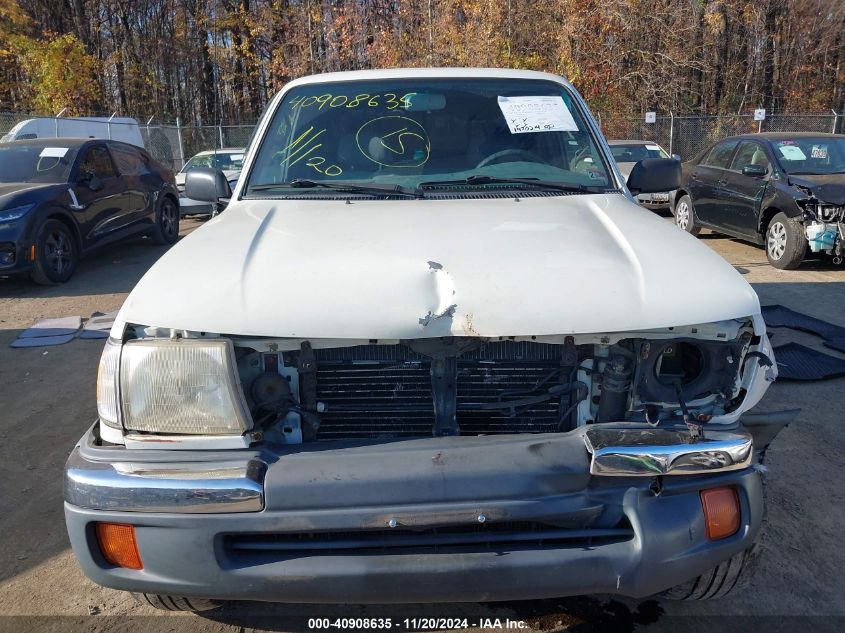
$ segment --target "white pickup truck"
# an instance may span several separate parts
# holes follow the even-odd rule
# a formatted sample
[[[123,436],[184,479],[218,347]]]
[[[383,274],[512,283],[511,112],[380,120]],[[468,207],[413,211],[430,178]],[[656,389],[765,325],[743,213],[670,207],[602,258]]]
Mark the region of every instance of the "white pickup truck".
[[[756,294],[735,270],[705,245],[634,203],[633,195],[677,188],[680,167],[673,159],[648,159],[636,164],[625,182],[585,102],[565,79],[545,73],[485,69],[399,69],[319,75],[290,82],[268,105],[233,193],[221,171],[197,169],[187,174],[186,195],[210,203],[229,198],[229,208],[167,252],[136,286],[119,313],[100,364],[97,391],[99,418],[72,451],[65,473],[66,520],[71,542],[84,573],[101,585],[130,591],[156,607],[199,611],[229,600],[335,603],[486,601],[600,593],[704,599],[731,592],[750,560],[764,510],[758,456],[785,421],[781,415],[748,414],[778,374]],[[696,270],[693,283],[679,269]]]

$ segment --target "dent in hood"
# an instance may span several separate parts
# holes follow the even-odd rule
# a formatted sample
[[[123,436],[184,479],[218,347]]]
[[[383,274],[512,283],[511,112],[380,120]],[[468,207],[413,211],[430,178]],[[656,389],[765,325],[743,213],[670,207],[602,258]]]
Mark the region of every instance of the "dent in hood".
[[[353,339],[398,339],[446,336],[518,336],[618,332],[721,321],[759,313],[759,303],[752,289],[731,266],[705,245],[618,194],[486,200],[357,201],[240,201],[183,240],[152,267],[125,301],[121,321],[159,327],[256,336]]]

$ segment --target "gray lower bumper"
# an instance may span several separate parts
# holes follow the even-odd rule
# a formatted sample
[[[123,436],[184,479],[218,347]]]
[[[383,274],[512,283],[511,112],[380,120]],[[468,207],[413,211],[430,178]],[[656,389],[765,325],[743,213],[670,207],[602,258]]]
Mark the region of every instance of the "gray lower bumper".
[[[658,495],[655,477],[591,477],[590,459],[580,435],[422,439],[365,446],[338,446],[312,450],[295,447],[268,452],[236,451],[192,455],[191,468],[213,471],[239,456],[245,464],[258,460],[268,465],[263,478],[263,510],[256,512],[166,512],[93,509],[66,502],[65,514],[72,547],[86,575],[97,583],[119,589],[190,596],[309,603],[374,603],[508,600],[599,593],[643,597],[688,580],[752,545],[763,512],[760,476],[754,468],[705,475],[664,477]],[[563,537],[551,542],[468,541],[454,547],[400,548],[391,537],[391,524],[415,537],[444,530],[477,526],[483,516],[485,528],[533,523],[554,526]],[[699,490],[724,484],[736,487],[742,508],[742,525],[735,535],[716,542],[707,540]],[[134,525],[144,570],[119,569],[104,562],[94,536],[94,523],[101,520]],[[94,449],[84,440],[74,458],[82,462],[117,462],[116,456],[130,457],[139,472],[173,470],[166,451],[131,451]],[[386,541],[377,547],[360,547],[338,540],[316,548],[309,539],[327,535],[385,535]]]

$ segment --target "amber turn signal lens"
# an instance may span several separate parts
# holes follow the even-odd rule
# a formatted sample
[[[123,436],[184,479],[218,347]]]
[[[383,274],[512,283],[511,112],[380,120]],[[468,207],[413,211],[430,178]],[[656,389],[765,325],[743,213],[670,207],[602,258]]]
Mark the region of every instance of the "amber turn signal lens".
[[[721,487],[701,491],[700,495],[704,513],[707,537],[711,540],[718,540],[732,535],[739,531],[741,515],[738,497],[735,489],[731,487]]]
[[[133,526],[124,524],[106,523],[96,523],[96,534],[98,543],[103,556],[107,561],[115,566],[138,570],[143,569],[143,565],[139,554],[135,537],[135,531]]]

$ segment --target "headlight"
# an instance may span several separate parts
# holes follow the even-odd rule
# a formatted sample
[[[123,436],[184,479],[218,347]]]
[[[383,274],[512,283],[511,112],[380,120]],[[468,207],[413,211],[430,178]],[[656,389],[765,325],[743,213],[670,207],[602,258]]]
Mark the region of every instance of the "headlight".
[[[247,429],[249,417],[235,369],[234,348],[230,340],[156,340],[129,341],[123,346],[108,344],[101,361],[98,379],[98,409],[103,423],[119,428],[120,424],[111,420],[122,420],[123,429],[156,433],[217,435],[241,434]]]
[[[841,206],[829,205],[822,204],[817,206],[817,218],[823,222],[834,222],[845,217],[845,207]]]
[[[37,206],[33,203],[16,207],[10,208],[0,211],[0,222],[7,222],[17,220],[21,218],[28,213],[31,209]]]
[[[99,417],[104,424],[117,429],[121,428],[118,405],[118,373],[121,345],[109,339],[105,346],[99,365],[97,379],[97,405]]]

